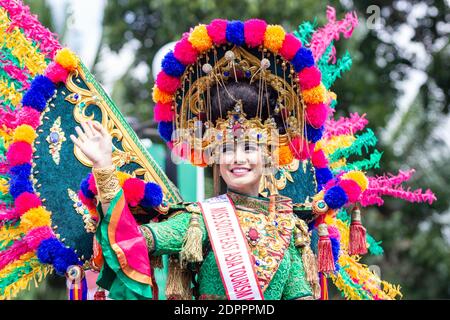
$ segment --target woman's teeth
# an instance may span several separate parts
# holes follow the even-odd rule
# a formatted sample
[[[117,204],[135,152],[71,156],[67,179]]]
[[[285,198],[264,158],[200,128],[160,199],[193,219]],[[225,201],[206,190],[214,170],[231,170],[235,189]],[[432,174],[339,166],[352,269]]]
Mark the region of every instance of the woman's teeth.
[[[246,173],[250,171],[250,169],[246,168],[234,168],[230,171],[233,173]]]

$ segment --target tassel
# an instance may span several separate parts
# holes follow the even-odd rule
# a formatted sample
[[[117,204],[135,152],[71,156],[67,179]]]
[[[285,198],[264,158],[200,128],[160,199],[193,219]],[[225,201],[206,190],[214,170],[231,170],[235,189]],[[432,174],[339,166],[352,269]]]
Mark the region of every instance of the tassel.
[[[68,296],[69,300],[87,300],[87,292],[88,290],[87,283],[84,271],[80,266],[71,266],[66,274],[67,283],[68,291]]]
[[[184,268],[182,268],[178,259],[170,257],[169,262],[169,269],[165,293],[168,300],[192,300],[191,277],[191,272]]]
[[[202,242],[203,233],[199,223],[200,215],[192,213],[188,230],[187,231],[183,242],[183,246],[180,255],[181,264],[184,265],[188,262],[194,263],[203,261]]]
[[[163,265],[162,256],[156,256],[150,255],[150,264],[153,268],[162,269],[163,267]]]
[[[328,292],[328,286],[327,279],[324,274],[321,274],[320,279],[320,288],[321,286],[320,300],[327,300],[329,299]]]
[[[349,255],[363,255],[367,253],[366,234],[366,230],[361,223],[361,214],[359,208],[355,206],[352,212],[352,220],[350,228],[349,251]]]
[[[332,246],[331,241],[329,237],[327,224],[321,223],[318,227],[319,238],[318,249],[318,272],[328,272],[335,271],[334,258],[333,260]]]
[[[97,290],[94,295],[94,300],[106,300],[106,295],[105,290],[101,289],[103,288],[98,287]]]

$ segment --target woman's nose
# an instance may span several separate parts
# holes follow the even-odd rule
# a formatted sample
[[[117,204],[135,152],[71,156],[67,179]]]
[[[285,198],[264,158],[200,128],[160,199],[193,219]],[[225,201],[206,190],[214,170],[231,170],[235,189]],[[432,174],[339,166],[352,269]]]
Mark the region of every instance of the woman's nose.
[[[246,155],[245,151],[243,147],[237,146],[234,153],[234,162],[237,163],[245,163],[247,159],[246,160]]]

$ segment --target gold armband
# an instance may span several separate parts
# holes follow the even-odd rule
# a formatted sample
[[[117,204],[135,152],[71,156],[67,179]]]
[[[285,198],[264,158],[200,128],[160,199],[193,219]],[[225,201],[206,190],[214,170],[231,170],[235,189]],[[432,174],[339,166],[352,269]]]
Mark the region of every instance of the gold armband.
[[[105,203],[109,203],[117,194],[120,190],[119,180],[116,174],[116,167],[113,165],[101,168],[93,168],[92,171],[95,178],[99,198],[100,202]]]

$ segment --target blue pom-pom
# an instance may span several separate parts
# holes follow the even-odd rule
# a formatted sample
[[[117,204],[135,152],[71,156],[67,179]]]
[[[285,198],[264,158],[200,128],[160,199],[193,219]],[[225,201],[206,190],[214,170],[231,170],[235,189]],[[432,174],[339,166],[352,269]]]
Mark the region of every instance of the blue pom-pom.
[[[241,21],[235,20],[227,23],[226,32],[226,37],[227,41],[231,43],[236,45],[241,46],[245,44],[244,27],[244,23]]]
[[[320,190],[321,189],[323,185],[333,178],[333,175],[330,169],[328,168],[316,168],[315,170],[317,185],[318,183],[318,189],[320,186]]]
[[[31,107],[35,109],[40,112],[41,112],[45,109],[47,102],[47,101],[44,96],[39,90],[32,88],[30,88],[24,95],[22,99],[22,105],[25,106]]]
[[[291,62],[296,72],[300,72],[303,68],[310,67],[314,65],[314,59],[311,50],[304,47],[301,47],[297,52]]]
[[[171,141],[172,137],[173,129],[173,123],[171,122],[160,122],[158,125],[158,131],[163,140],[167,142]]]
[[[317,129],[307,124],[306,128],[306,132],[307,138],[309,141],[315,143],[321,139],[323,134],[324,128],[324,126],[321,127]]]
[[[344,190],[339,186],[334,186],[325,192],[324,200],[331,209],[336,209],[340,208],[346,204],[348,200],[348,198]]]
[[[330,242],[331,240],[333,258],[335,266],[335,270],[338,271],[339,269],[338,258],[339,260],[340,244],[339,239],[330,237]]]
[[[41,263],[48,264],[52,264],[55,258],[55,257],[60,250],[62,246],[62,244],[55,238],[50,238],[42,241],[39,246],[36,253],[38,258]]]
[[[37,75],[34,79],[31,84],[31,88],[41,93],[46,100],[47,100],[53,96],[55,90],[55,86],[51,80],[45,76],[41,75]]]
[[[80,188],[84,196],[90,199],[92,199],[96,196],[95,195],[90,189],[89,191],[89,182],[90,174],[84,179],[83,179],[80,185]]]
[[[147,208],[152,207],[156,207],[162,203],[163,198],[163,194],[160,186],[157,184],[151,182],[147,182],[145,186],[145,190],[143,199],[141,200],[140,205]]]
[[[34,192],[32,184],[28,177],[14,176],[10,179],[9,186],[9,191],[12,197],[15,199],[21,194],[24,192],[28,192],[32,193]]]
[[[172,51],[170,51],[170,52],[166,54],[161,63],[163,71],[167,74],[174,77],[180,77],[182,76],[184,72],[186,67],[179,61],[177,60]]]
[[[63,275],[67,272],[68,267],[74,265],[78,265],[81,263],[80,262],[77,255],[72,249],[63,247],[58,250],[58,251],[53,261],[53,266],[55,270],[58,274]]]
[[[27,163],[26,163],[24,164],[23,164],[11,167],[9,171],[10,175],[19,177],[23,179],[28,179],[31,174],[31,170],[32,168],[31,164]]]

